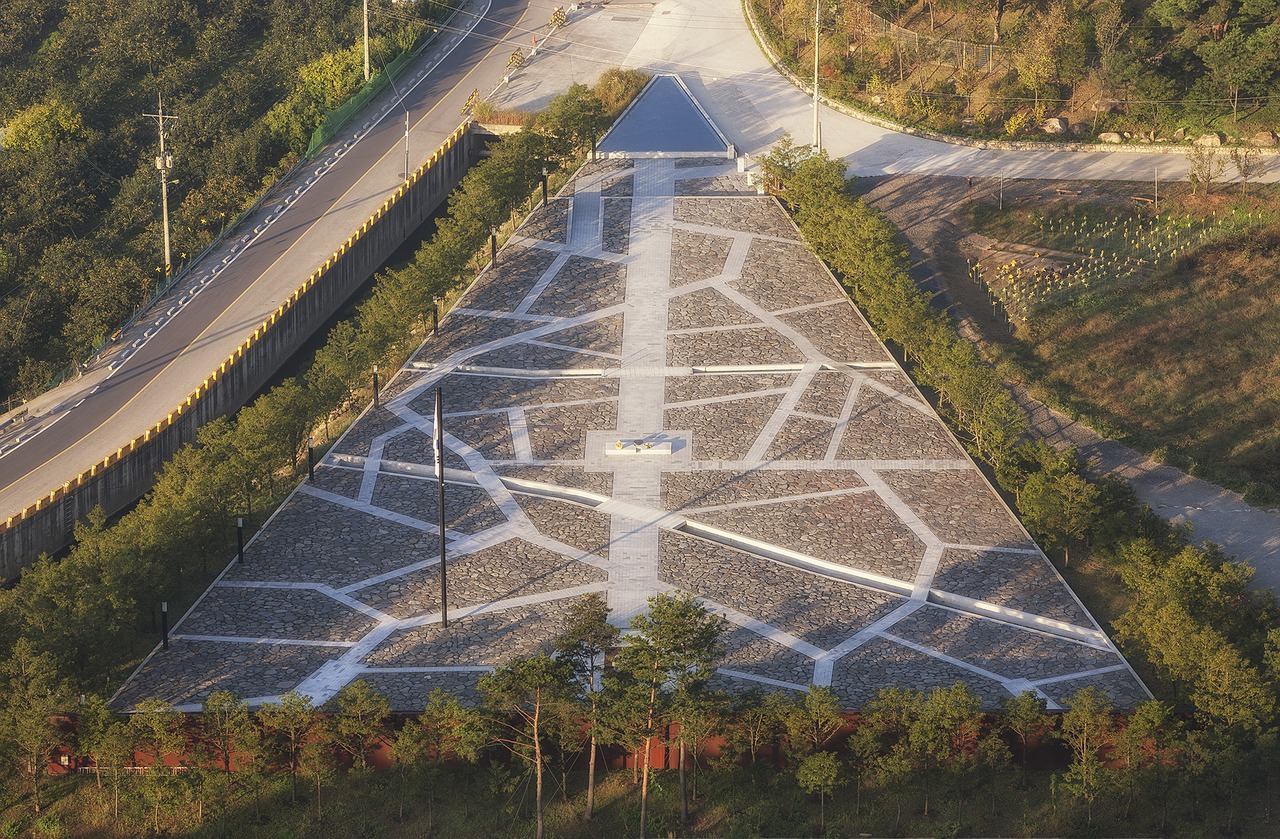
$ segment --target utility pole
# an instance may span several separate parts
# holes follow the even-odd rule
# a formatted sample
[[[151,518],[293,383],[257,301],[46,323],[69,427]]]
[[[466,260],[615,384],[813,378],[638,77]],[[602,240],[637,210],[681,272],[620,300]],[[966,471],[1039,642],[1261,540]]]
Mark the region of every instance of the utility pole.
[[[368,0],[364,0],[363,5],[363,23],[364,45],[364,79],[367,83],[370,79],[370,58],[369,35],[369,11]]]
[[[171,271],[171,250],[167,200],[168,173],[173,169],[173,156],[166,149],[167,123],[176,120],[173,116],[164,114],[162,96],[158,96],[158,113],[143,115],[157,119],[159,131],[159,153],[155,159],[155,165],[160,174],[162,205],[162,214],[164,257],[164,274],[166,281]]]
[[[815,0],[814,58],[813,97],[813,146],[815,151],[821,151],[821,141],[819,115],[820,102],[819,97],[820,9],[820,0]]]

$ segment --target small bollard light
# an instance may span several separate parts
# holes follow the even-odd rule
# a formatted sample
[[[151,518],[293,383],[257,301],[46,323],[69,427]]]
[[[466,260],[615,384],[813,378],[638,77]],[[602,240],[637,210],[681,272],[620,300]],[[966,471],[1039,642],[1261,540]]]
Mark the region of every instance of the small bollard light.
[[[308,469],[310,482],[314,482],[314,453],[313,438],[309,437],[308,436],[307,445]]]
[[[162,641],[162,648],[167,651],[169,648],[169,634],[168,611],[168,604],[165,600],[161,605]]]
[[[439,322],[439,308],[438,301],[433,300],[432,307],[432,335],[434,336],[438,334]]]
[[[237,522],[236,526],[237,532],[237,562],[242,565],[244,561],[244,521],[243,517],[237,517]]]
[[[373,367],[372,376],[373,398],[373,406],[376,408],[380,407],[379,402],[379,376],[378,365],[374,364]]]
[[[542,169],[541,181],[542,193],[542,201],[544,207],[548,204],[548,172],[547,167],[543,166]]]
[[[490,244],[491,254],[491,262],[495,267],[497,264],[497,228],[494,226],[491,230]]]

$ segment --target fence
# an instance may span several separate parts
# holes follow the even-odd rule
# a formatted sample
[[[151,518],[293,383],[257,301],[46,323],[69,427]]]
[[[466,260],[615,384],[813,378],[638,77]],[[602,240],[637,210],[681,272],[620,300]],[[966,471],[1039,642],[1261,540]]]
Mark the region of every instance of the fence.
[[[1001,48],[992,44],[982,44],[945,38],[938,38],[918,33],[892,23],[867,9],[859,9],[858,19],[854,25],[855,30],[872,35],[885,35],[900,43],[908,44],[914,49],[919,49],[923,44],[936,50],[940,58],[949,56],[951,64],[957,67],[969,67],[989,74],[1009,69]]]

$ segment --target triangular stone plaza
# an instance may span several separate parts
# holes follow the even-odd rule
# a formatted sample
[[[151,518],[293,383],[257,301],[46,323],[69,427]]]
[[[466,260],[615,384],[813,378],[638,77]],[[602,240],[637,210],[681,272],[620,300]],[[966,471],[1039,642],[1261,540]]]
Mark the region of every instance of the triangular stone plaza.
[[[586,165],[560,196],[534,213],[384,392],[381,407],[368,409],[248,547],[244,565],[233,564],[175,628],[170,650],[153,654],[116,698],[123,707],[153,697],[193,710],[214,690],[226,689],[258,703],[295,688],[322,702],[351,680],[364,679],[405,711],[420,709],[435,686],[472,698],[477,677],[493,665],[544,646],[561,631],[568,604],[590,591],[604,594],[621,626],[656,592],[688,590],[730,622],[717,680],[726,689],[803,690],[811,683],[831,686],[848,708],[863,706],[882,686],[929,688],[964,680],[989,708],[1023,690],[1036,690],[1054,707],[1088,684],[1103,688],[1120,707],[1130,707],[1150,694],[822,266],[775,199],[756,195],[725,149],[635,149],[648,108],[642,98],[600,146],[615,157]],[[440,628],[432,415],[434,387],[443,387],[450,626]],[[704,115],[692,101],[657,113]],[[661,95],[687,94],[681,85],[662,82]]]

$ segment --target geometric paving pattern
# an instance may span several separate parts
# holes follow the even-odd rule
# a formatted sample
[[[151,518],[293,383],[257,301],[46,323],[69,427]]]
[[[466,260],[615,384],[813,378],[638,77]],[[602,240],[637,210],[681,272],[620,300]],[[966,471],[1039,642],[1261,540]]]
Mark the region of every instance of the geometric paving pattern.
[[[753,194],[729,159],[606,159],[584,167],[565,194],[534,214],[384,392],[381,407],[366,412],[264,529],[175,629],[170,651],[154,653],[116,698],[125,708],[151,696],[193,709],[213,690],[228,689],[259,703],[293,687],[322,702],[352,679],[365,678],[403,710],[419,709],[436,686],[470,697],[479,674],[507,658],[536,650],[558,634],[571,601],[591,591],[605,594],[621,626],[659,591],[689,590],[730,622],[716,683],[729,689],[802,690],[811,682],[833,687],[847,707],[858,707],[885,685],[927,688],[965,680],[989,708],[1010,694],[1035,689],[1055,707],[1084,685],[1099,685],[1122,707],[1147,698],[1148,692],[814,256],[775,200]],[[439,627],[436,488],[431,458],[432,387],[443,386],[450,628]]]

